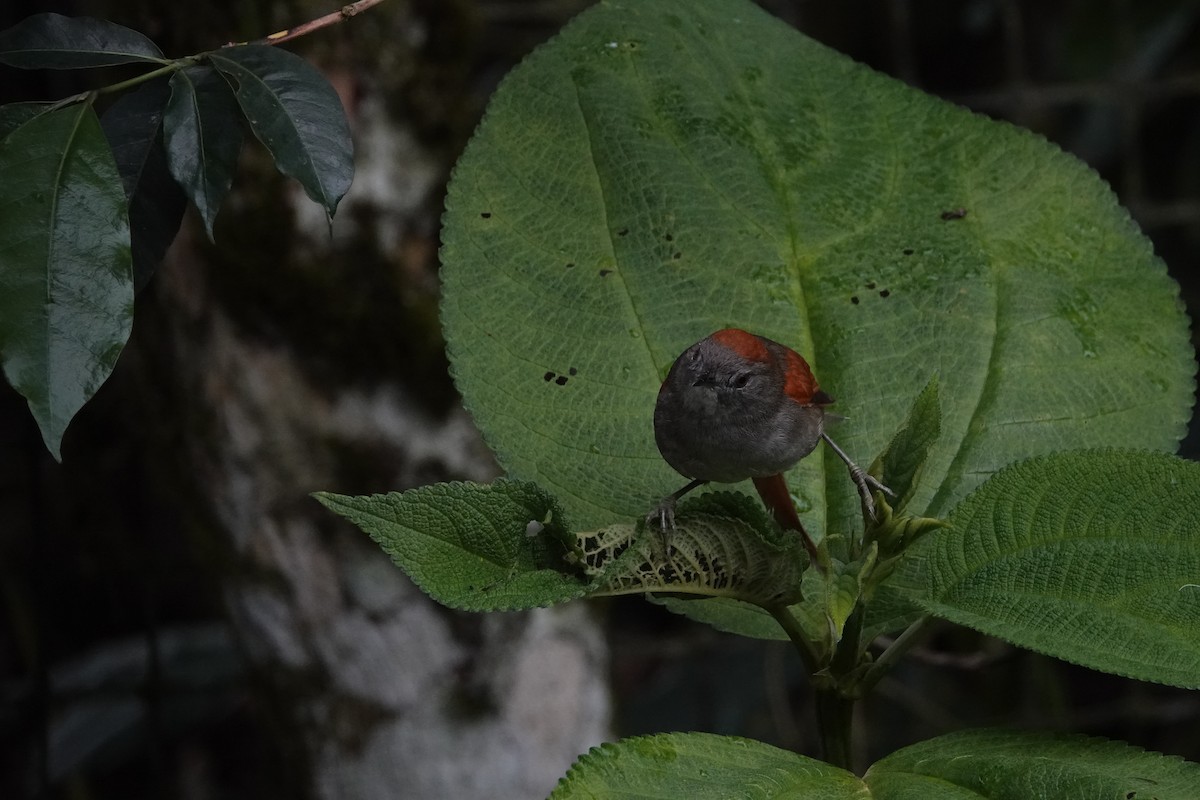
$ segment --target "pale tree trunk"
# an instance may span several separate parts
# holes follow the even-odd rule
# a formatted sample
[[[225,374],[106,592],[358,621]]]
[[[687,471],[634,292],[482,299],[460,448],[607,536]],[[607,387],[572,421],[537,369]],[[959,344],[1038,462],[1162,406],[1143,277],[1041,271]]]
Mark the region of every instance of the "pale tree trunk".
[[[154,310],[139,319],[138,347],[147,350],[146,378],[162,392],[161,413],[178,421],[183,432],[175,448],[189,481],[205,546],[216,550],[227,605],[241,646],[280,719],[284,750],[303,755],[298,782],[319,798],[533,798],[547,795],[575,757],[606,737],[610,713],[606,673],[607,647],[585,604],[525,613],[474,615],[446,610],[422,594],[365,535],[337,519],[307,496],[316,489],[355,493],[412,487],[433,478],[491,480],[496,469],[462,408],[436,413],[417,397],[404,374],[369,388],[321,382],[306,366],[305,343],[262,333],[274,327],[237,283],[190,222],[140,303]],[[343,201],[342,214],[352,218],[370,208],[377,230],[391,230],[403,252],[402,231],[434,228],[441,169],[379,114],[355,122],[359,151],[356,189]],[[297,252],[312,261],[366,233],[340,218],[331,241],[319,211],[299,195],[265,201],[293,206]],[[371,195],[371,186],[393,192],[402,180],[411,199],[403,202]],[[231,227],[238,225],[241,194],[227,206]],[[377,343],[350,340],[343,347],[368,353]],[[318,297],[315,302],[347,303],[350,293]],[[274,264],[272,274],[287,280],[288,270]],[[311,289],[328,292],[336,280]],[[231,302],[246,306],[231,314]]]

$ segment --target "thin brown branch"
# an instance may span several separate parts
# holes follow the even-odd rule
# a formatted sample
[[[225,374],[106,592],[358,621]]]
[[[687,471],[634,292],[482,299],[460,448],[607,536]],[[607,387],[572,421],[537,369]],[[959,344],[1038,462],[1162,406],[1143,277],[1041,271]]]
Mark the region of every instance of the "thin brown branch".
[[[291,28],[285,29],[251,42],[229,42],[224,47],[232,47],[248,44],[275,45],[298,38],[318,30],[344,21],[384,1],[385,0],[359,0],[344,6],[339,10]]]

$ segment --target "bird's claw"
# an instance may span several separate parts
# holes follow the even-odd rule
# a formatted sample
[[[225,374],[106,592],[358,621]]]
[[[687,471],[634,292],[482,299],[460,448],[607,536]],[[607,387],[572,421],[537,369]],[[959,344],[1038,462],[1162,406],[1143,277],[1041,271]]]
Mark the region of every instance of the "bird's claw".
[[[675,529],[675,508],[677,499],[673,494],[662,499],[654,509],[645,516],[646,526],[655,525],[664,533]]]
[[[864,513],[872,522],[876,522],[875,504],[872,495],[872,489],[880,491],[895,498],[895,493],[852,461],[846,453],[826,434],[822,433],[822,437],[825,441],[847,466],[852,480],[857,487]]]
[[[875,505],[872,494],[872,489],[892,497],[896,496],[892,490],[874,477],[856,465],[851,465],[850,470],[851,477],[857,488],[860,496],[860,500],[866,515],[872,522],[878,521]]]

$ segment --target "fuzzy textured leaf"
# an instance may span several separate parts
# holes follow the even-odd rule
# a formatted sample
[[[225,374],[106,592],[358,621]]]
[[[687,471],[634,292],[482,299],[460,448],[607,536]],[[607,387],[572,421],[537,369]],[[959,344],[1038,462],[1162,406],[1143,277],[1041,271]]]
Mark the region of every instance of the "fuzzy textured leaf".
[[[121,179],[95,112],[89,104],[79,103],[33,117],[0,141],[0,175],[4,175],[4,190],[0,195],[0,356],[8,382],[27,399],[49,451],[59,460],[62,436],[74,415],[109,376],[130,333],[134,306],[128,219]]]
[[[910,549],[890,584],[909,588],[911,598],[928,612],[1034,650],[1096,669],[1139,679],[1192,688],[1200,687],[1200,465],[1155,452],[1090,451],[1057,454],[1027,461],[1001,471],[960,504],[948,518],[954,527],[932,532]]]
[[[1200,780],[1200,765],[1146,751],[1121,743],[1060,734],[984,730],[950,734],[904,748],[875,763],[862,778],[828,764],[752,740],[701,733],[678,733],[629,738],[592,749],[577,761],[552,794],[549,800],[723,800],[730,798],[813,800],[1028,800],[1039,797],[1060,800],[1194,800]]]
[[[920,479],[926,459],[941,433],[941,415],[936,375],[918,395],[899,430],[894,434],[887,447],[871,466],[870,473],[890,488],[894,494],[894,499],[888,499],[895,512],[903,512],[920,484]]]
[[[533,484],[500,480],[490,485],[463,483],[436,484],[404,492],[355,498],[325,492],[313,495],[319,502],[367,532],[420,587],[441,604],[469,611],[511,610],[546,606],[583,596],[587,585],[566,560],[566,525],[556,501]]]
[[[135,62],[168,63],[155,43],[142,34],[106,20],[84,17],[68,17],[55,13],[39,13],[26,18],[16,25],[0,32],[0,63],[24,69],[68,69],[96,67]]]
[[[865,796],[879,800],[1029,800],[1034,797],[1062,800],[1194,800],[1200,781],[1200,765],[1133,747],[1123,743],[1064,734],[980,730],[951,734],[904,748],[874,764],[862,778],[870,792]]]
[[[353,177],[353,147],[347,120],[340,100],[327,80],[308,61],[277,47],[249,45],[212,52],[208,58],[229,83],[255,135],[271,153],[279,170],[300,182],[309,197],[324,207],[331,217],[340,200],[349,188]]]
[[[443,239],[444,323],[456,385],[508,473],[548,488],[583,530],[631,521],[682,483],[655,450],[651,420],[658,386],[672,360],[689,344],[723,326],[740,326],[790,345],[805,356],[847,420],[833,434],[860,462],[881,451],[931,374],[938,374],[942,430],[907,506],[912,514],[939,516],[1002,466],[1034,453],[1107,445],[1174,450],[1190,413],[1194,363],[1176,286],[1109,189],[1084,165],[1033,134],[971,114],[871,71],[805,37],[746,0],[606,0],[585,12],[508,75],[459,163],[448,193]],[[822,446],[787,475],[813,536],[851,532],[861,525],[857,497],[841,463]]]
[[[752,740],[704,733],[673,733],[629,738],[603,745],[580,757],[550,796],[550,800],[724,800],[751,796],[757,800],[862,800],[862,783],[850,773],[823,762]]]

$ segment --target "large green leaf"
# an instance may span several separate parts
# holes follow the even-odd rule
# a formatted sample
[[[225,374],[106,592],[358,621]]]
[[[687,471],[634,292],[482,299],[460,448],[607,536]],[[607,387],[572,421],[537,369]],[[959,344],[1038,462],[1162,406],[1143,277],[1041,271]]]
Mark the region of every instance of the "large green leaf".
[[[27,69],[65,69],[95,67],[134,62],[168,63],[159,48],[142,34],[109,21],[85,17],[68,17],[54,13],[40,13],[26,18],[16,25],[0,32],[0,63]]]
[[[954,527],[930,533],[907,553],[891,584],[911,589],[910,597],[929,612],[1035,650],[1099,670],[1183,687],[1200,688],[1200,465],[1159,453],[1095,451],[1056,454],[1021,463],[996,474],[955,509],[949,518]]]
[[[198,209],[211,240],[217,214],[230,188],[243,138],[240,113],[232,93],[213,68],[205,67],[190,67],[176,72],[170,80],[171,95],[164,113],[164,136],[170,172]]]
[[[123,95],[101,116],[101,124],[111,147],[128,202],[135,287],[138,291],[147,283],[179,230],[187,199],[170,172],[162,135],[162,121],[165,108],[171,93],[167,79],[161,78],[145,83],[137,90]]]
[[[1119,743],[1066,735],[992,731],[972,731],[940,737],[899,750],[872,766],[862,778],[822,762],[751,740],[700,733],[679,733],[630,738],[595,748],[578,760],[551,795],[551,800],[696,800],[735,798],[814,800],[1030,800],[1037,797],[1058,800],[1194,800],[1200,781],[1200,766]]]
[[[609,0],[584,13],[507,76],[456,169],[448,194],[443,241],[444,325],[457,384],[484,434],[511,475],[545,485],[584,530],[639,516],[683,482],[656,453],[651,420],[657,387],[670,363],[688,344],[721,327],[734,324],[787,343],[804,354],[848,421],[832,432],[841,445],[863,463],[882,450],[931,374],[939,375],[941,425],[907,509],[915,515],[943,513],[1000,467],[1031,454],[1105,444],[1174,450],[1188,417],[1194,364],[1175,284],[1107,187],[1088,168],[1037,136],[923,95],[807,39],[745,0]],[[858,500],[841,463],[821,447],[787,476],[814,536],[858,527]]]
[[[298,180],[310,198],[324,207],[331,217],[351,183],[353,175],[353,148],[347,120],[340,100],[326,79],[307,61],[287,51],[271,46],[249,45],[220,50],[209,54],[209,59],[229,83],[256,137],[268,148],[281,172]]]
[[[1195,800],[1200,782],[1200,765],[1146,751],[1118,742],[1061,734],[1002,731],[968,731],[935,738],[897,751],[873,765],[862,779],[870,790],[867,796],[879,800],[1030,800],[1034,798],[1073,800]]]
[[[0,175],[4,175],[4,188],[0,195],[0,355],[7,380],[26,398],[52,455],[60,459],[61,439],[70,420],[110,374],[132,328],[133,297],[129,232],[122,181],[92,105],[80,103],[35,116],[0,141]]]

